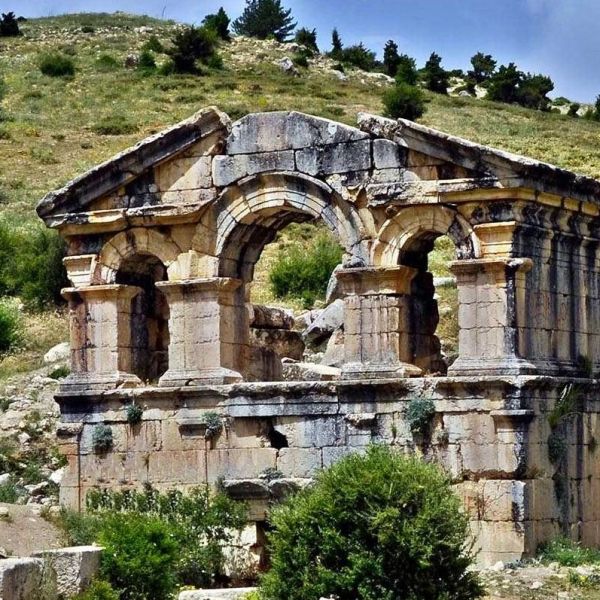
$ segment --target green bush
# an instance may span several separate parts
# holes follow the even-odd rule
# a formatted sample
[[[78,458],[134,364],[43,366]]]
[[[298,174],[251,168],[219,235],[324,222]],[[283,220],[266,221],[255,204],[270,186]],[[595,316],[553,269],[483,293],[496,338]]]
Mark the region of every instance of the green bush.
[[[108,452],[112,448],[113,442],[113,438],[112,429],[108,426],[104,424],[97,424],[94,428],[92,434],[92,443],[94,451],[98,453]]]
[[[140,423],[142,419],[143,415],[143,407],[138,404],[132,403],[127,405],[126,410],[126,415],[127,421],[130,425],[134,425]]]
[[[175,72],[197,74],[199,74],[198,63],[206,64],[216,53],[218,36],[215,30],[205,27],[196,27],[192,26],[179,31],[172,40],[172,47],[167,52],[172,61]]]
[[[98,541],[104,548],[101,565],[102,575],[109,580],[114,589],[119,592],[119,600],[166,600],[175,590],[176,585],[175,570],[177,559],[177,544],[168,525],[156,517],[132,514],[113,514],[104,517]]]
[[[156,53],[164,53],[164,46],[156,35],[151,35],[146,42],[142,45],[142,51],[148,51]]]
[[[10,37],[21,36],[22,34],[19,28],[18,20],[15,16],[14,12],[9,12],[7,13],[2,13],[0,21],[0,37]]]
[[[222,494],[211,495],[207,487],[194,488],[187,496],[176,490],[162,494],[148,486],[143,492],[129,491],[119,492],[101,491],[89,492],[87,499],[87,508],[90,513],[100,519],[99,531],[102,531],[105,516],[120,513],[131,515],[143,515],[155,518],[168,525],[170,532],[177,544],[177,563],[174,570],[179,584],[206,587],[224,579],[223,568],[224,563],[222,544],[232,540],[232,531],[238,530],[245,524],[246,506],[233,501]],[[80,524],[75,522],[76,527],[82,528]]]
[[[9,298],[0,299],[0,355],[16,349],[22,341],[22,336],[23,328],[21,311],[16,301]]]
[[[342,49],[339,58],[342,62],[356,67],[365,71],[372,71],[377,67],[376,54],[365,47],[362,42],[359,44],[347,47]]]
[[[10,480],[0,485],[0,502],[12,504],[17,503],[21,495],[19,489],[14,481]]]
[[[73,600],[120,600],[119,594],[108,582],[100,580],[94,580],[88,588],[83,592],[74,597]]]
[[[142,50],[141,54],[140,52],[137,68],[137,70],[148,73],[156,70],[156,62],[154,56],[152,52],[148,50]]]
[[[40,61],[40,71],[45,75],[53,77],[72,77],[75,73],[75,67],[73,62],[69,57],[56,53],[50,53],[43,56]]]
[[[329,280],[334,269],[342,261],[343,251],[339,245],[328,232],[320,231],[307,244],[299,243],[294,243],[280,253],[269,273],[269,281],[274,295],[279,298],[290,297],[301,299],[306,307],[312,306],[317,298],[324,298]]]
[[[234,21],[233,28],[236,34],[262,39],[273,38],[280,42],[286,42],[297,25],[291,14],[291,9],[285,9],[282,5],[281,0],[246,0],[246,5],[241,16]]]
[[[104,116],[99,122],[92,126],[92,131],[99,135],[109,135],[113,136],[122,135],[126,135],[134,133],[138,131],[138,126],[127,118],[126,116],[119,114]]]
[[[229,28],[230,20],[222,6],[216,14],[209,14],[202,20],[202,25],[210,29],[214,30],[219,38],[224,41],[230,41],[230,33]]]
[[[109,72],[117,70],[120,68],[120,64],[114,57],[109,54],[101,54],[96,60],[96,70],[103,72]]]
[[[309,57],[319,53],[319,50],[317,42],[317,34],[316,29],[309,30],[308,28],[303,27],[296,31],[294,41],[298,44],[303,46],[309,54]]]
[[[545,563],[558,562],[561,566],[574,567],[586,564],[600,563],[600,550],[584,547],[579,543],[564,537],[558,537],[545,544],[541,545],[538,552],[539,558]]]
[[[412,432],[416,434],[425,435],[427,434],[433,418],[435,414],[435,404],[431,399],[423,398],[413,398],[408,405],[406,413],[406,419]]]
[[[425,99],[422,91],[415,86],[404,83],[399,83],[385,91],[383,97],[383,101],[385,108],[385,116],[396,119],[401,118],[407,119],[415,121],[422,116],[425,110]]]
[[[449,479],[437,466],[397,453],[386,447],[372,446],[365,455],[350,455],[317,476],[315,485],[298,493],[273,510],[270,520],[272,531],[269,535],[272,569],[260,580],[261,597],[267,600],[307,600],[334,596],[342,600],[467,600],[481,597],[483,592],[475,573],[467,570],[473,559],[470,549],[468,516],[461,510],[460,501],[452,491]]]

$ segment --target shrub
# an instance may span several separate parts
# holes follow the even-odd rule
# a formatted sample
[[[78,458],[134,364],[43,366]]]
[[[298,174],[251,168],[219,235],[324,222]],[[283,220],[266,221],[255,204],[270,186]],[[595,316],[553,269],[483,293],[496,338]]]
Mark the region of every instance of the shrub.
[[[337,242],[326,231],[319,231],[306,247],[300,243],[295,243],[280,253],[269,273],[269,281],[273,292],[276,297],[283,298],[287,296],[294,297],[302,300],[307,307],[312,306],[317,298],[324,297],[331,274],[336,266],[341,262],[343,251]]]
[[[229,29],[230,19],[223,8],[221,6],[216,14],[210,14],[206,16],[202,22],[202,25],[210,29],[214,30],[219,38],[225,41],[230,41],[230,33]]]
[[[50,53],[43,56],[40,61],[40,71],[45,75],[53,77],[72,77],[75,73],[75,67],[73,62],[69,57],[56,53]]]
[[[5,503],[13,504],[17,503],[21,495],[17,486],[14,481],[10,480],[0,485],[0,502]]]
[[[423,115],[425,108],[425,101],[423,93],[418,87],[404,83],[399,83],[394,86],[386,90],[383,96],[383,101],[385,108],[385,115],[393,119],[402,118],[414,121]]]
[[[100,580],[94,580],[85,591],[75,596],[73,600],[119,600],[119,594],[108,582]]]
[[[108,54],[101,54],[96,60],[96,70],[103,72],[109,72],[117,70],[120,68],[119,62],[112,56]]]
[[[578,117],[578,112],[582,106],[578,103],[571,103],[569,107],[567,114],[569,116],[574,118]]]
[[[511,63],[507,66],[501,65],[496,73],[489,79],[488,92],[487,99],[495,101],[509,103],[517,102],[518,98],[518,90],[523,74],[519,71],[514,63]]]
[[[234,31],[238,34],[261,39],[265,39],[272,37],[281,42],[285,42],[296,27],[296,23],[291,14],[291,9],[284,9],[280,0],[246,0],[246,5],[242,15],[234,21],[233,26]]]
[[[60,289],[68,284],[62,261],[64,254],[64,243],[57,234],[40,225],[25,225],[21,227],[5,221],[0,221],[0,293],[19,296],[28,307],[39,309],[51,303],[61,303]]]
[[[315,485],[290,498],[272,512],[270,522],[273,529],[269,537],[272,568],[261,580],[261,596],[267,600],[311,600],[315,598],[335,596],[341,600],[390,600],[394,599],[421,600],[454,598],[464,600],[481,597],[483,592],[475,573],[466,571],[473,559],[470,549],[468,516],[461,511],[460,502],[452,491],[449,479],[437,466],[395,452],[388,447],[372,446],[365,455],[350,455],[318,475]]]
[[[210,586],[223,579],[223,567],[224,563],[222,544],[232,541],[232,531],[238,530],[245,524],[246,512],[245,505],[235,502],[222,494],[212,494],[207,487],[199,487],[192,490],[186,495],[174,490],[163,495],[148,485],[143,492],[134,491],[112,492],[106,490],[90,492],[87,497],[87,509],[99,522],[98,531],[102,531],[104,519],[116,513],[122,513],[127,516],[143,515],[154,518],[167,525],[173,538],[177,544],[177,562],[175,570],[179,584],[200,587]],[[82,527],[80,523],[74,522],[77,526]],[[97,534],[94,539],[101,539]]]
[[[298,53],[297,53],[293,56],[292,60],[295,66],[303,68],[308,68],[309,66],[307,53],[300,52]]]
[[[113,442],[113,438],[112,429],[108,426],[104,424],[97,424],[94,428],[92,435],[92,445],[95,452],[100,453],[106,452],[112,448]]]
[[[414,59],[405,54],[401,54],[398,60],[398,64],[396,72],[396,83],[403,83],[414,86],[418,83],[418,72],[416,67],[416,63]]]
[[[90,545],[97,540],[101,522],[100,518],[96,515],[89,513],[84,513],[67,509],[62,506],[55,522],[58,527],[64,532],[66,544],[76,546]]]
[[[196,74],[199,73],[197,63],[205,63],[216,54],[217,36],[214,30],[204,27],[198,28],[192,26],[178,32],[172,40],[173,47],[166,52],[171,58],[175,72]]]
[[[164,53],[164,47],[156,35],[151,35],[149,39],[144,43],[142,47],[142,51],[148,51],[156,53]]]
[[[54,369],[50,372],[48,376],[49,378],[57,380],[62,379],[66,377],[70,374],[70,370],[69,367],[65,366],[61,366]]]
[[[365,47],[362,42],[357,45],[350,46],[343,49],[339,57],[340,60],[345,63],[356,67],[365,71],[372,71],[377,67],[376,54]]]
[[[140,52],[137,68],[137,70],[147,73],[152,72],[156,70],[156,62],[153,55],[151,51],[147,50],[142,50],[141,54]]]
[[[134,425],[140,423],[142,419],[143,415],[143,408],[139,404],[131,403],[126,408],[126,416],[128,424]]]
[[[406,414],[406,418],[410,428],[413,433],[423,435],[423,436],[427,434],[432,420],[435,414],[435,407],[434,402],[430,399],[414,398],[409,402]]]
[[[296,43],[302,45],[308,52],[309,56],[320,53],[317,42],[317,34],[316,29],[309,30],[309,29],[303,27],[298,30],[295,35],[294,40]]]
[[[583,547],[579,542],[576,542],[564,537],[558,537],[540,546],[538,553],[540,559],[545,563],[558,562],[561,566],[570,567],[576,567],[585,564],[600,563],[600,550]]]
[[[98,541],[105,549],[102,555],[101,571],[118,593],[120,600],[166,600],[175,589],[176,584],[175,573],[177,558],[177,545],[167,524],[154,517],[134,514],[105,515]]]
[[[138,126],[129,120],[126,116],[119,114],[104,116],[99,122],[92,126],[92,131],[99,135],[126,135],[134,133],[138,130]]]
[[[22,320],[22,315],[17,302],[11,299],[5,298],[0,301],[0,354],[9,352],[17,348],[22,340],[23,327]]]

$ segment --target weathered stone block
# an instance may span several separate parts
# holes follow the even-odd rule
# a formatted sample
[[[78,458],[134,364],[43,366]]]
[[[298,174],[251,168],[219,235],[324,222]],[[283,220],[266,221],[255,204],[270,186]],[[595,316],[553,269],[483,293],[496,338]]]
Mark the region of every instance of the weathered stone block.
[[[0,560],[0,600],[9,600],[52,600],[56,599],[56,573],[39,558],[10,558]]]
[[[300,478],[306,478],[313,477],[322,466],[321,450],[317,448],[284,448],[279,451],[277,462],[277,468],[285,477]]]
[[[95,546],[82,546],[51,550],[35,553],[34,556],[43,559],[46,564],[56,572],[57,592],[60,597],[69,598],[85,591],[92,581],[99,573],[102,548]]]

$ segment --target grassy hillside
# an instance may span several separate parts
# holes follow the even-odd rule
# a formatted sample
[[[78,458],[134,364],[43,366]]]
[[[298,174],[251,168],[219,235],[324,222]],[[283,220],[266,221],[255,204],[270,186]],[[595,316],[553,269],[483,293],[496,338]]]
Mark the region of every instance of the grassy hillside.
[[[277,45],[250,41],[236,42],[223,48],[225,68],[202,76],[145,76],[123,66],[126,56],[137,52],[152,34],[167,43],[177,25],[171,22],[121,15],[78,15],[32,20],[22,24],[23,38],[6,38],[1,41],[0,70],[7,87],[0,127],[0,186],[2,210],[6,217],[33,218],[32,208],[41,196],[84,170],[143,137],[185,117],[207,104],[217,105],[235,118],[253,110],[296,109],[354,124],[357,111],[381,112],[381,88],[360,74],[351,74],[346,83],[320,69],[308,68],[300,78],[289,78],[271,60],[293,54]],[[481,142],[541,159],[600,178],[600,124],[473,99],[431,95],[423,123]],[[52,78],[41,74],[38,66],[42,53],[57,50],[73,57],[78,71],[73,79]],[[126,135],[103,135],[94,130],[107,120],[125,123],[132,132]],[[109,55],[117,61],[117,67],[108,69],[101,56]],[[158,62],[167,58],[158,54]]]

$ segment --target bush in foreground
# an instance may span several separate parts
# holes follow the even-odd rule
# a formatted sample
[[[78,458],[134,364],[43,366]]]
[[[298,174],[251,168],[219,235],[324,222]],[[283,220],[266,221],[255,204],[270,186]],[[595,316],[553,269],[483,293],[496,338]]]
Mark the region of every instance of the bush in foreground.
[[[0,299],[0,355],[15,349],[19,344],[22,339],[22,315],[16,300],[9,298]]]
[[[557,562],[560,566],[575,567],[586,564],[596,564],[600,563],[600,550],[596,549],[583,547],[579,542],[576,542],[564,537],[558,537],[541,546],[539,550],[539,558],[545,563]]]
[[[386,447],[372,446],[364,456],[350,455],[319,475],[314,486],[295,495],[273,511],[271,518],[272,532],[269,537],[272,568],[261,580],[261,597],[267,600],[307,600],[334,596],[342,600],[467,600],[481,597],[483,592],[475,574],[466,570],[473,558],[470,552],[468,518],[461,510],[459,500],[452,491],[448,477],[435,466],[397,453]]]

